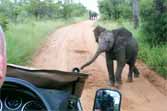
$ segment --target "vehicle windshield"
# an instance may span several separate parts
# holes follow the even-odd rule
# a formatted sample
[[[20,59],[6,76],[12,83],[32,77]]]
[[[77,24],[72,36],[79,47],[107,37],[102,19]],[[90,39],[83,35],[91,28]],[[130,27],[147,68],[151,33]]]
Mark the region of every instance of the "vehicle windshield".
[[[77,72],[90,74],[89,78],[86,81],[81,98],[84,111],[91,111],[93,104],[96,90],[100,88],[118,88],[122,94],[122,111],[167,111],[167,85],[167,4],[167,0],[0,0],[0,24],[2,27],[0,30],[0,86],[5,75],[6,67],[4,36],[6,37],[7,59],[8,63],[24,66],[27,66],[39,69],[58,70],[71,73],[73,69]],[[37,76],[33,73],[30,78],[37,79],[30,83],[36,83],[44,85],[47,83],[46,87],[52,86],[56,80],[58,80],[62,83],[67,80],[71,80],[65,75],[61,80],[59,75],[55,80],[56,75],[49,76],[43,73],[42,72],[43,78],[41,76]],[[75,85],[78,90],[82,87]],[[16,73],[19,77],[24,75]],[[50,79],[54,80],[53,84]],[[7,72],[6,76],[9,76]],[[49,77],[48,82],[46,81]]]

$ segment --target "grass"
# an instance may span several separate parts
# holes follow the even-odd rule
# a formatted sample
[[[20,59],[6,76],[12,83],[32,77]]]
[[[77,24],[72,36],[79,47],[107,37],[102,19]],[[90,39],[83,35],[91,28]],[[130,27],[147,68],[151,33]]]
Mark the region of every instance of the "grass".
[[[26,23],[14,24],[12,23],[8,25],[8,28],[6,32],[5,32],[7,44],[7,53],[8,63],[23,65],[31,63],[32,56],[34,53],[41,45],[46,39],[47,35],[51,32],[60,27],[66,25],[80,21],[85,19],[83,17],[79,17],[77,18],[68,20],[64,20],[62,19],[53,21],[49,20],[41,21],[30,21]]]
[[[152,69],[159,73],[159,74],[165,78],[167,78],[167,43],[166,45],[162,45],[157,47],[150,47],[150,45],[146,42],[145,38],[148,36],[143,33],[142,34],[142,29],[141,25],[136,31],[133,27],[133,24],[127,21],[122,22],[118,21],[114,22],[115,21],[101,21],[101,20],[96,24],[101,25],[107,28],[108,29],[112,29],[117,28],[123,26],[130,30],[133,34],[134,36],[137,40],[139,44],[139,50],[138,59],[142,60],[145,63]]]

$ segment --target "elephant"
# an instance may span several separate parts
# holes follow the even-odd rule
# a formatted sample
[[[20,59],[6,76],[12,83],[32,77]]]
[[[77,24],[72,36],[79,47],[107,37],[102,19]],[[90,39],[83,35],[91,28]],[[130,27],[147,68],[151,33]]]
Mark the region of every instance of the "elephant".
[[[92,59],[91,59],[79,68],[82,69],[94,62],[99,55],[104,52],[105,52],[107,67],[109,74],[109,79],[112,86],[117,85],[115,86],[120,86],[122,83],[121,74],[125,64],[127,64],[129,65],[128,82],[132,82],[133,80],[133,74],[134,72],[134,77],[139,77],[139,72],[135,64],[138,52],[138,44],[136,40],[133,36],[131,32],[126,29],[127,28],[122,27],[115,29],[111,30],[111,31],[104,28],[100,26],[98,26],[93,30],[95,38],[95,39],[98,44],[98,47],[96,52]],[[117,62],[117,66],[116,71],[114,76],[114,72],[113,61],[116,60]]]
[[[97,12],[91,11],[89,11],[89,19],[92,20],[96,20],[98,15]]]

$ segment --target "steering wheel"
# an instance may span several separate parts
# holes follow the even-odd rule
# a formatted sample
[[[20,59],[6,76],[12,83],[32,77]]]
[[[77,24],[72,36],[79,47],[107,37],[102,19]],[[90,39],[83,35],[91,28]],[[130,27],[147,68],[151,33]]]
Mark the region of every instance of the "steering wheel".
[[[37,87],[34,86],[34,85],[27,81],[21,79],[9,77],[6,77],[4,84],[1,89],[2,91],[4,87],[7,88],[7,87],[11,88],[15,90],[19,89],[19,88],[27,90],[31,92],[38,98],[39,98],[39,99],[47,111],[52,111],[50,106],[46,100],[44,98],[42,94],[41,96],[41,94],[37,88]]]

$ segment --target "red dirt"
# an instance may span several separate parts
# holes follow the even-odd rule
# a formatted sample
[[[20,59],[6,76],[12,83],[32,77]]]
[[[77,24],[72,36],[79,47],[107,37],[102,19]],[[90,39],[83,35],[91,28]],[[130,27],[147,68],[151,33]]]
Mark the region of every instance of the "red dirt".
[[[78,67],[81,65],[91,57],[92,57],[96,50],[96,44],[94,39],[92,29],[93,31],[93,22],[89,21],[85,21],[80,23],[75,24],[59,29],[50,35],[47,42],[43,46],[36,54],[33,60],[33,66],[41,68],[50,69],[56,69],[66,71],[71,71],[74,67]],[[167,111],[167,107],[164,105],[167,105],[167,81],[160,77],[154,72],[151,70],[144,64],[138,60],[137,65],[141,74],[140,78],[134,79],[133,83],[128,83],[126,82],[128,70],[128,66],[125,67],[123,73],[123,84],[120,90],[122,94],[123,98],[122,105],[122,111]],[[96,89],[110,87],[108,83],[108,76],[104,54],[102,54],[93,64],[86,68],[83,72],[91,74],[86,83],[81,100],[83,105],[84,111],[90,111],[92,110],[95,93]]]

